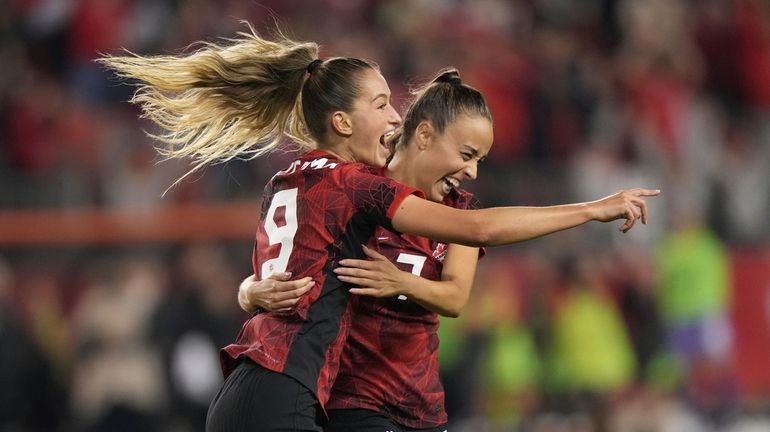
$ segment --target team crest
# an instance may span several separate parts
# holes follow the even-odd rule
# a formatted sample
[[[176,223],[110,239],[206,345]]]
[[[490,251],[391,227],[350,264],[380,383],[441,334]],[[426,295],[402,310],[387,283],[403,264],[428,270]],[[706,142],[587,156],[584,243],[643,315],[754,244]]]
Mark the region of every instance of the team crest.
[[[447,244],[445,243],[437,242],[434,250],[432,254],[433,258],[434,258],[440,262],[444,262],[443,261],[446,255],[447,249]]]

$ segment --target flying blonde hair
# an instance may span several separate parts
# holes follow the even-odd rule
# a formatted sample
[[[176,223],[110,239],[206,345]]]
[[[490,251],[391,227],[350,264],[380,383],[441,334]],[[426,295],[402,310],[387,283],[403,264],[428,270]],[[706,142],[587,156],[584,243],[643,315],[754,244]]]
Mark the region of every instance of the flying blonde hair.
[[[312,42],[295,42],[280,34],[278,40],[272,41],[261,38],[250,23],[246,23],[249,32],[237,32],[237,37],[224,39],[222,43],[202,42],[202,48],[190,54],[178,55],[141,56],[126,50],[124,56],[106,55],[96,61],[115,71],[118,77],[140,81],[139,86],[130,101],[141,106],[143,116],[162,128],[163,133],[147,134],[165,144],[166,148],[157,149],[166,158],[187,158],[193,161],[194,167],[174,184],[207,164],[229,161],[234,158],[252,159],[275,150],[284,136],[290,138],[301,147],[315,148],[314,140],[306,129],[300,96],[309,64],[318,58],[319,46]]]

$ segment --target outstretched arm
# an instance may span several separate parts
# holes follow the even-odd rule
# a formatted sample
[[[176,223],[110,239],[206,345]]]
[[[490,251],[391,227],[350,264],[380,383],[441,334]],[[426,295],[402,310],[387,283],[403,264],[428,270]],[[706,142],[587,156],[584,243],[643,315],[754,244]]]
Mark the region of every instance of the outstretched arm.
[[[509,244],[531,239],[578,226],[590,221],[608,222],[619,219],[626,219],[619,229],[623,232],[630,230],[639,219],[646,224],[648,216],[647,206],[643,198],[660,195],[660,190],[640,189],[631,189],[622,191],[596,201],[582,203],[544,207],[498,207],[479,210],[460,210],[412,196],[405,198],[396,211],[392,220],[393,227],[399,231],[451,243],[463,244],[469,246],[495,246]]]
[[[260,309],[268,311],[287,309],[295,305],[299,298],[311,289],[315,282],[309,277],[291,281],[291,273],[277,273],[258,282],[253,274],[244,279],[239,287],[238,296],[238,301],[241,308],[248,313],[253,313]]]
[[[367,295],[377,297],[393,297],[401,295],[442,316],[457,317],[467,302],[474,277],[479,253],[478,249],[459,245],[450,245],[443,266],[441,280],[436,281],[424,278],[414,274],[400,270],[384,256],[369,248],[363,247],[368,260],[347,259],[339,261],[340,266],[334,270],[340,280],[358,286],[350,290],[352,294]]]

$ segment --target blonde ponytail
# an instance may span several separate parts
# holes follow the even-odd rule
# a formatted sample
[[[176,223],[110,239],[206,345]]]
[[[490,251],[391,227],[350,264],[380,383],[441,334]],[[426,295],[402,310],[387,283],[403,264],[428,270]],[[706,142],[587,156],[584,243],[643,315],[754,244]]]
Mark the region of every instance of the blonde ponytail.
[[[295,42],[282,36],[276,41],[265,40],[247,23],[250,32],[239,32],[238,37],[224,40],[222,44],[204,42],[202,48],[190,54],[179,56],[142,56],[129,52],[124,56],[106,55],[97,61],[116,71],[120,78],[139,80],[140,84],[130,102],[141,105],[143,115],[161,128],[164,132],[149,135],[165,144],[159,151],[168,158],[187,158],[193,160],[194,166],[189,174],[208,164],[226,161],[239,157],[252,159],[274,150],[285,135],[301,146],[314,148],[313,141],[304,124],[300,95],[309,64],[318,58],[318,44],[310,42]]]

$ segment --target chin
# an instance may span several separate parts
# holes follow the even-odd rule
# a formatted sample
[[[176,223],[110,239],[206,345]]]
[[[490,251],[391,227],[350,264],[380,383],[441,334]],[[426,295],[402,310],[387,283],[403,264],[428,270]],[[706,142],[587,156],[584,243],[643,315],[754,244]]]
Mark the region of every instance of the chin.
[[[374,157],[374,159],[371,164],[372,166],[377,167],[385,167],[387,163],[387,154],[384,155],[379,152]]]
[[[381,161],[381,165],[378,166],[385,166],[387,163],[389,157],[390,157],[391,153],[389,149],[383,149],[385,150],[380,150],[378,153],[378,160]]]
[[[372,167],[378,167],[376,168],[385,167],[386,159],[382,157],[378,154],[370,155],[361,157],[357,157],[355,161]]]
[[[426,196],[427,199],[434,202],[441,203],[444,199],[446,195],[440,192],[433,191],[430,195]]]
[[[387,162],[387,159],[383,157],[378,157],[371,163],[370,164],[371,166],[379,168],[385,167]]]

